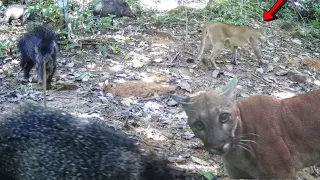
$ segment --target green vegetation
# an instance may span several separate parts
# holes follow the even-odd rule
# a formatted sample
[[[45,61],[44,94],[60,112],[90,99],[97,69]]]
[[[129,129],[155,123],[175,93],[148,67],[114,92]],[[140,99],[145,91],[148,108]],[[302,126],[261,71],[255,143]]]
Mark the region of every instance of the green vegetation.
[[[187,26],[195,22],[199,22],[198,27],[202,26],[203,22],[207,21],[222,22],[237,25],[248,25],[252,19],[259,21],[263,21],[263,9],[269,9],[274,4],[275,0],[269,0],[265,1],[259,0],[215,0],[204,8],[199,9],[181,6],[165,13],[154,14],[151,18],[151,22],[157,26],[177,26],[183,24]],[[320,5],[317,0],[307,0],[303,5],[304,7],[297,6],[292,1],[288,1],[282,9],[277,14],[278,18],[288,23],[296,25],[299,24],[307,28],[305,35],[309,35],[315,38],[320,38]],[[144,16],[143,21],[145,22],[149,22],[150,18]]]
[[[61,12],[59,6],[54,3],[54,0],[49,0],[41,2],[38,3],[36,2],[28,6],[28,9],[25,15],[25,17],[34,16],[34,18],[39,19],[40,19],[47,22],[51,22],[56,25],[59,25],[59,19],[61,16]],[[31,4],[31,2],[29,3]]]
[[[15,45],[16,41],[14,39],[10,38],[4,40],[0,40],[0,57],[1,59],[8,55],[9,52],[13,52],[12,51],[15,47]]]
[[[207,21],[222,22],[237,25],[246,25],[250,24],[254,21],[263,21],[263,9],[269,9],[274,4],[275,0],[213,0],[203,8],[192,8],[184,6],[180,6],[172,10],[165,12],[144,12],[139,5],[139,1],[131,0],[127,0],[134,14],[138,20],[137,22],[142,26],[151,25],[158,27],[172,27],[170,28],[182,27],[188,29],[199,30],[203,23]],[[28,2],[29,11],[24,15],[34,17],[27,25],[33,27],[35,22],[40,21],[48,22],[54,25],[59,34],[65,34],[67,31],[76,34],[84,33],[89,34],[97,34],[97,32],[104,32],[113,29],[118,29],[117,25],[111,26],[112,20],[112,16],[99,18],[92,15],[92,7],[99,1],[95,0],[87,4],[82,4],[82,1],[73,0],[69,2],[69,27],[66,29],[63,25],[63,16],[62,9],[57,5],[55,0],[50,0],[46,1],[40,0]],[[295,5],[292,1],[288,1],[282,9],[277,14],[278,18],[284,23],[300,27],[303,31],[295,30],[291,35],[309,38],[313,41],[320,38],[320,5],[317,0],[307,0],[302,2],[304,7]],[[10,38],[0,42],[0,56],[6,56],[15,43]],[[121,49],[117,46],[102,46],[97,48],[102,55],[110,53],[118,54]],[[78,44],[65,41],[63,48],[70,49],[78,47]],[[124,18],[120,20],[125,24],[128,18]],[[3,13],[3,5],[0,12]]]

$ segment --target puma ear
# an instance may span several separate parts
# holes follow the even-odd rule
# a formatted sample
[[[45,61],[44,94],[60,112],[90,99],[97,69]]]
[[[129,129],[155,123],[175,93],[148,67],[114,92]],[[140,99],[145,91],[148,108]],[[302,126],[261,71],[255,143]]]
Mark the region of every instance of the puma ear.
[[[189,99],[190,101],[190,97],[186,96],[175,95],[173,94],[169,94],[169,98],[170,97],[174,100],[178,102],[178,103],[183,105],[190,104]]]
[[[234,90],[236,85],[238,81],[237,77],[235,77],[231,79],[225,86],[220,89],[221,94],[220,92],[219,96],[224,96],[230,99],[233,99],[234,95]]]

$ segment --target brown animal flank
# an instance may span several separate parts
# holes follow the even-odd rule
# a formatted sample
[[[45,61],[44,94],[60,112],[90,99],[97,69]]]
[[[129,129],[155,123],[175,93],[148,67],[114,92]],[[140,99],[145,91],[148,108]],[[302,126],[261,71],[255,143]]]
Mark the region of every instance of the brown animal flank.
[[[245,178],[272,178],[281,179],[288,178],[292,179],[296,177],[296,172],[302,168],[318,164],[320,163],[320,90],[313,91],[290,98],[281,100],[268,95],[256,95],[236,102],[234,90],[237,80],[235,77],[229,83],[219,90],[212,90],[194,97],[180,96],[172,95],[172,98],[182,105],[188,117],[188,123],[196,136],[202,140],[206,149],[211,153],[220,155],[223,159],[224,165],[229,177],[233,179]]]
[[[213,67],[217,69],[218,68],[215,62],[215,58],[219,55],[224,45],[231,47],[232,53],[231,62],[237,66],[237,48],[245,45],[246,44],[250,44],[254,51],[254,53],[261,64],[262,57],[259,48],[259,44],[263,38],[263,29],[256,29],[246,26],[237,26],[220,23],[206,23],[202,30],[200,50],[195,60],[202,60],[203,64],[209,68]],[[208,59],[202,59],[203,54],[211,48],[211,53]]]

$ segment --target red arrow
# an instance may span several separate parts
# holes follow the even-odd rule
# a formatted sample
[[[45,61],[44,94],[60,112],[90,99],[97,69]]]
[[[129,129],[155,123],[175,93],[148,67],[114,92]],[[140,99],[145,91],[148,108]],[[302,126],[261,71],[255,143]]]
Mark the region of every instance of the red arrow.
[[[282,7],[287,1],[288,0],[277,0],[274,5],[273,5],[269,11],[265,10],[264,11],[264,21],[271,21],[275,19],[277,19],[277,17],[275,15]]]

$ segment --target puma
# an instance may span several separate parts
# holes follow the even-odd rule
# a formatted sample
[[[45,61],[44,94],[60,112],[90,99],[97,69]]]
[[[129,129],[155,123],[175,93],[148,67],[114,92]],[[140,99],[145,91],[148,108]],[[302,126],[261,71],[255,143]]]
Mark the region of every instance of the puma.
[[[259,44],[264,38],[263,33],[263,29],[256,29],[246,26],[240,26],[230,25],[222,23],[206,23],[202,31],[200,50],[196,58],[196,62],[197,61],[201,60],[203,55],[206,50],[212,46],[211,55],[210,53],[209,59],[202,59],[203,64],[209,68],[214,67],[215,69],[219,69],[215,63],[215,59],[220,53],[224,45],[226,45],[230,47],[232,51],[231,64],[238,65],[237,58],[237,48],[243,46],[248,43],[250,44],[254,51],[254,53],[258,59],[260,64],[262,58],[261,53],[259,49]]]
[[[229,178],[264,178],[268,179],[273,178],[279,179],[290,178],[295,178],[297,171],[305,167],[311,166],[320,163],[320,90],[316,90],[290,98],[281,100],[269,95],[255,95],[239,101],[235,101],[235,94],[234,90],[237,82],[237,78],[233,78],[229,83],[219,90],[212,90],[194,97],[171,95],[173,99],[181,104],[188,117],[188,123],[197,138],[202,140],[206,149],[211,153],[216,154],[221,156]]]

